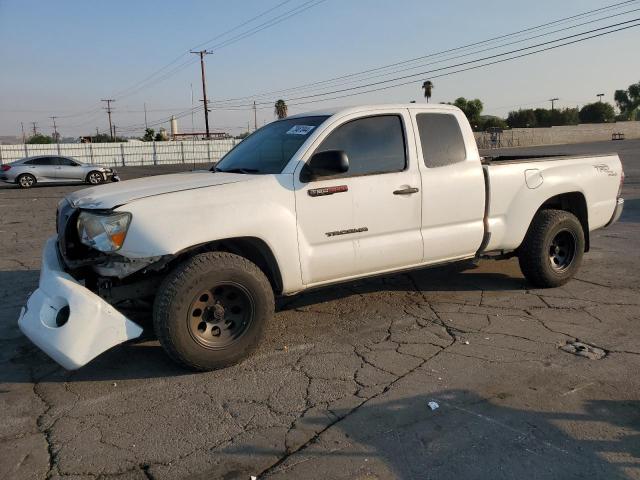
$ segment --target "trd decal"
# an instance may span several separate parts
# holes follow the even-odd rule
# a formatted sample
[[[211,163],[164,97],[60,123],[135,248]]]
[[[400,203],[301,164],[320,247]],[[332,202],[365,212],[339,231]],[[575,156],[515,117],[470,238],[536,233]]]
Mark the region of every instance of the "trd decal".
[[[593,165],[596,170],[600,173],[606,174],[609,176],[617,176],[617,173],[609,168],[609,166],[605,164],[596,164],[598,165]]]
[[[341,235],[351,234],[369,231],[367,227],[361,227],[359,228],[347,229],[343,230],[328,232],[326,232],[326,236],[331,237]]]
[[[331,195],[337,193],[348,192],[348,185],[340,185],[338,186],[334,186],[321,188],[313,189],[308,190],[309,196],[314,197]]]

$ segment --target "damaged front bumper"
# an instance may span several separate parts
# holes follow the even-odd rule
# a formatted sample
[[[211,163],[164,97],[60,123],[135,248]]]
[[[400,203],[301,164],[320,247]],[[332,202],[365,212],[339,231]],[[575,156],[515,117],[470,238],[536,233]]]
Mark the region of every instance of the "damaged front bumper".
[[[108,303],[82,285],[64,270],[58,257],[56,237],[51,237],[45,245],[38,289],[32,294],[22,309],[18,323],[21,330],[28,338],[64,368],[71,370],[79,368],[113,346],[138,337],[142,334],[142,328],[127,318]]]

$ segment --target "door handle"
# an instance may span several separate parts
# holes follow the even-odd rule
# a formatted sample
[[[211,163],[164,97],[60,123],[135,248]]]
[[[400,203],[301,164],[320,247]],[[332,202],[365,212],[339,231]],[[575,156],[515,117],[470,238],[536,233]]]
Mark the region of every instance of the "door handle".
[[[402,189],[396,190],[392,193],[395,195],[408,195],[416,193],[420,192],[418,191],[420,190],[416,187],[407,187]]]

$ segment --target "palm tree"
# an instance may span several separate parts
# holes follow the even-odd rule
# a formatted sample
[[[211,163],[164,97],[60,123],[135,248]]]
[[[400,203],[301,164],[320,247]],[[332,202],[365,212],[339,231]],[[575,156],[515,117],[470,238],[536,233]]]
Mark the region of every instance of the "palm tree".
[[[429,103],[429,99],[430,99],[432,95],[432,91],[434,87],[434,84],[429,80],[428,80],[423,83],[422,88],[424,91],[424,96],[426,99],[427,103]]]
[[[275,106],[274,112],[278,119],[283,119],[287,117],[288,113],[288,108],[285,101],[281,99],[280,99],[276,101]]]

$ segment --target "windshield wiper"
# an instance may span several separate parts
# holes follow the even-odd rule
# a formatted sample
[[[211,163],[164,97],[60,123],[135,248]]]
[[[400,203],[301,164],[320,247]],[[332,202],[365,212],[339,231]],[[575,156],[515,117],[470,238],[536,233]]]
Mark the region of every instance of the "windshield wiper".
[[[246,168],[234,168],[226,170],[222,170],[217,168],[213,171],[217,172],[226,173],[236,173],[247,174],[260,173],[260,171],[256,169]]]

